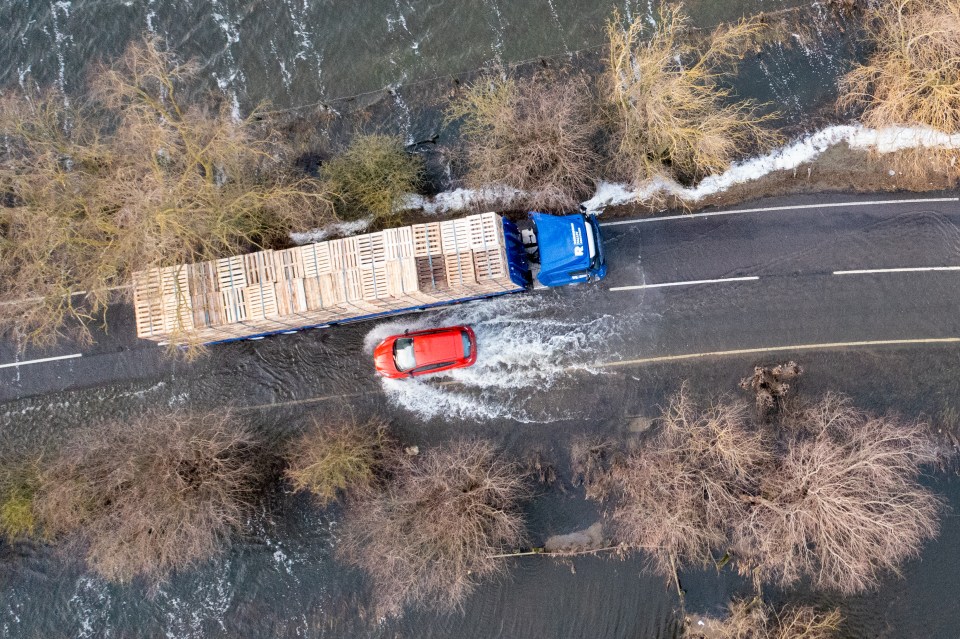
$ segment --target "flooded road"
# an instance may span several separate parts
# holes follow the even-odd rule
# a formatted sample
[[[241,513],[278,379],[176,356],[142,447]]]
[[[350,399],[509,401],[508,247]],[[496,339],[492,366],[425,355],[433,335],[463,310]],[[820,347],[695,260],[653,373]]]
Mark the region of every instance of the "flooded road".
[[[570,477],[569,447],[583,436],[627,437],[632,419],[651,417],[685,379],[703,394],[730,392],[753,366],[782,358],[757,354],[610,368],[604,364],[628,359],[789,344],[960,336],[957,273],[839,278],[836,269],[960,264],[957,204],[793,213],[775,219],[736,218],[605,228],[612,275],[601,287],[530,293],[404,318],[218,347],[195,364],[173,361],[133,338],[129,309],[113,308],[110,332],[88,350],[69,344],[31,357],[83,354],[54,364],[0,369],[0,431],[5,441],[25,442],[37,448],[60,441],[67,430],[100,420],[135,415],[150,407],[234,408],[266,436],[280,441],[310,417],[344,411],[387,414],[403,443],[425,447],[467,434],[493,438],[518,461],[537,455],[557,468],[558,484],[542,488],[526,508],[533,541],[587,527],[600,517]],[[180,55],[199,59],[205,82],[241,113],[262,100],[315,117],[335,111],[340,132],[373,129],[402,134],[409,143],[445,134],[439,113],[456,86],[485,66],[520,64],[524,69],[567,61],[590,68],[603,55],[603,23],[615,8],[628,17],[653,15],[650,0],[477,0],[371,0],[359,3],[301,0],[0,0],[0,87],[27,86],[31,79],[75,95],[97,58],[111,57],[144,33],[163,36]],[[515,559],[505,579],[483,584],[458,615],[415,614],[382,624],[368,617],[363,579],[334,561],[339,515],[277,489],[252,523],[252,532],[223,556],[151,590],[107,584],[49,546],[0,544],[0,636],[15,638],[291,637],[665,639],[677,635],[679,603],[671,586],[645,572],[642,558]],[[802,28],[789,28],[742,64],[737,94],[775,103],[791,128],[810,128],[831,107],[836,79],[859,54],[847,23],[817,2],[794,0],[690,0],[686,5],[695,24],[704,27],[759,11],[800,10]],[[788,352],[808,369],[797,390],[812,396],[832,389],[849,393],[866,409],[924,415],[950,429],[960,408],[960,348],[947,344]],[[875,594],[845,599],[799,592],[781,596],[842,607],[845,636],[902,639],[959,636],[960,613],[950,597],[960,589],[960,487],[955,476],[936,472],[926,480],[951,503],[939,537],[898,578],[890,576]],[[374,378],[368,353],[377,339],[395,330],[440,323],[471,323],[479,334],[481,362],[440,380],[393,383]],[[734,574],[684,573],[689,612],[717,613],[733,595],[750,592]],[[758,278],[714,287],[608,290],[669,282],[732,277]],[[0,343],[0,362],[12,362],[15,345]]]
[[[538,457],[555,468],[559,482],[539,488],[525,510],[534,543],[589,526],[600,516],[571,478],[569,446],[580,437],[625,438],[638,418],[650,418],[685,379],[700,394],[736,393],[736,382],[757,364],[795,358],[808,370],[796,389],[808,397],[833,389],[851,394],[861,407],[927,417],[943,429],[957,429],[960,345],[945,343],[818,349],[607,366],[630,359],[722,350],[863,340],[944,339],[960,336],[957,272],[885,273],[852,277],[833,274],[838,269],[960,264],[960,204],[948,202],[870,206],[693,218],[604,227],[611,276],[599,285],[528,293],[400,318],[217,347],[194,364],[161,360],[124,382],[96,382],[93,373],[111,376],[109,348],[90,358],[88,373],[65,392],[29,393],[30,384],[60,383],[70,370],[28,367],[16,374],[2,369],[4,389],[27,393],[0,404],[0,433],[36,444],[61,440],[65,431],[91,421],[135,414],[151,406],[233,407],[266,436],[280,441],[309,418],[343,412],[388,414],[400,441],[423,448],[466,434],[492,438],[520,463]],[[665,639],[675,635],[679,602],[671,585],[645,571],[642,558],[585,557],[563,562],[541,557],[515,558],[505,579],[484,584],[457,615],[417,614],[381,624],[367,617],[362,577],[334,561],[339,512],[317,510],[305,499],[276,490],[252,524],[253,531],[223,557],[172,578],[156,591],[106,584],[51,548],[26,544],[0,546],[0,629],[9,637],[467,637],[576,637]],[[933,471],[925,480],[951,503],[941,536],[905,568],[903,580],[889,575],[878,592],[850,599],[796,591],[772,596],[841,606],[848,636],[902,638],[951,636],[960,616],[941,596],[956,590],[960,560],[960,485],[955,475]],[[378,338],[402,328],[469,322],[479,334],[480,362],[441,379],[396,383],[374,378],[369,353]],[[683,573],[689,613],[717,613],[731,596],[751,591],[734,574]],[[637,285],[749,276],[757,280],[671,288],[629,289]],[[113,333],[126,358],[157,351],[138,349]],[[814,197],[759,204],[812,203]]]

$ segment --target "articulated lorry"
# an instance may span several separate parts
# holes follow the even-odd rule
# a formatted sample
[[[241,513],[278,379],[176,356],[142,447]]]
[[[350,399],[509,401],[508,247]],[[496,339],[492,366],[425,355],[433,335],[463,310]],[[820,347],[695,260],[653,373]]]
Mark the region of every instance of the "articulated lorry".
[[[162,343],[216,343],[261,339],[265,336],[364,320],[524,291],[538,283],[550,287],[600,280],[607,272],[597,218],[580,214],[557,216],[531,212],[525,229],[493,212],[448,221],[420,224],[278,250],[266,250],[223,259],[140,271],[134,274],[134,302],[138,337]]]

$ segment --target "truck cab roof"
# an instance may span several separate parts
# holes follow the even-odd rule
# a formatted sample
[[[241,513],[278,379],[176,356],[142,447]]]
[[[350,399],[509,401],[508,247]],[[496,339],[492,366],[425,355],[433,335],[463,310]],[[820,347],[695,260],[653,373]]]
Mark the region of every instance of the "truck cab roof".
[[[558,286],[587,280],[596,269],[599,248],[594,234],[594,230],[583,215],[577,214],[558,216],[533,211],[530,215],[536,228],[537,243],[539,248],[540,268],[537,278],[543,286]]]

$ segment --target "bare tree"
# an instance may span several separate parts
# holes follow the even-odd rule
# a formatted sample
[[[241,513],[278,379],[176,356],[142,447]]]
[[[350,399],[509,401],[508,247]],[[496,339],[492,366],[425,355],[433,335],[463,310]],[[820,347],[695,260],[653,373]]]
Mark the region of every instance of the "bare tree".
[[[295,490],[306,490],[313,494],[321,505],[327,505],[342,495],[357,497],[368,494],[378,482],[389,443],[386,421],[375,419],[360,423],[352,419],[343,419],[328,421],[318,418],[307,430],[290,445],[287,458],[288,466],[285,473]]]
[[[866,37],[874,49],[866,63],[858,65],[843,78],[841,86],[840,108],[862,108],[862,122],[873,127],[910,124],[924,125],[949,133],[960,131],[960,67],[955,63],[960,54],[960,0],[888,0],[873,3],[865,13]]]
[[[868,415],[854,408],[847,397],[830,394],[789,420],[790,432],[777,462],[763,477],[761,490],[752,500],[750,511],[730,522],[734,527],[734,543],[744,568],[750,570],[757,579],[788,585],[807,577],[817,586],[854,594],[877,585],[881,572],[896,571],[905,560],[918,554],[923,542],[937,535],[939,500],[916,481],[921,465],[934,459],[922,426]]]
[[[520,468],[499,458],[491,443],[475,440],[462,440],[444,447],[430,450],[417,457],[401,456],[397,461],[395,478],[383,491],[352,503],[347,513],[339,552],[348,562],[363,569],[374,582],[374,594],[380,614],[399,614],[405,606],[418,604],[442,610],[456,609],[481,579],[502,571],[502,561],[491,556],[523,543],[524,529],[517,502],[527,493]]]
[[[319,181],[293,171],[289,148],[274,133],[260,108],[242,118],[221,101],[195,99],[197,65],[179,62],[155,37],[132,45],[114,65],[99,68],[92,78],[92,102],[77,97],[69,103],[52,92],[9,94],[0,100],[0,192],[5,204],[0,210],[0,327],[17,331],[26,342],[50,343],[69,327],[77,337],[89,339],[88,322],[98,319],[115,294],[112,289],[127,284],[132,271],[148,267],[209,259],[268,244],[286,236],[287,232],[333,218],[332,197]]]
[[[683,635],[685,639],[829,639],[834,636],[841,620],[840,612],[835,609],[822,614],[809,606],[795,606],[789,605],[778,611],[758,599],[751,600],[736,600],[730,604],[727,617],[721,619],[703,618],[703,624],[696,627],[686,626]]]
[[[645,15],[639,14],[626,24],[617,13],[607,25],[609,52],[606,79],[608,100],[615,112],[617,133],[616,159],[623,171],[637,183],[660,175],[685,180],[695,180],[726,169],[737,155],[771,145],[781,138],[766,126],[776,114],[760,115],[757,104],[750,100],[732,101],[732,91],[720,84],[724,77],[733,71],[743,50],[756,41],[764,27],[760,18],[745,19],[735,25],[721,25],[701,44],[690,37],[689,21],[681,5],[660,4],[658,20],[652,30]]]
[[[685,386],[670,402],[663,413],[658,433],[611,468],[608,483],[608,496],[613,502],[612,518],[617,535],[622,541],[645,550],[649,555],[655,570],[678,581],[676,571],[681,563],[704,565],[712,561],[712,551],[726,548],[730,523],[746,516],[749,505],[742,495],[753,495],[760,469],[770,461],[770,454],[761,433],[749,427],[747,406],[741,403],[714,404],[702,411],[695,406]]]
[[[206,414],[174,413],[170,414],[148,413],[129,421],[117,421],[73,433],[59,454],[43,471],[36,505],[43,525],[53,535],[66,536],[79,543],[91,568],[110,580],[126,582],[138,576],[160,581],[170,572],[212,557],[226,545],[232,531],[242,528],[254,500],[257,483],[261,476],[257,439],[228,413],[222,412]]]
[[[448,120],[462,120],[461,133],[466,142],[466,153],[469,170],[467,180],[475,189],[500,184],[526,192],[526,204],[532,208],[561,209],[575,207],[592,185],[592,175],[598,158],[593,146],[597,125],[593,94],[584,78],[565,74],[554,76],[542,73],[528,79],[490,75],[479,79],[467,88],[447,109]]]

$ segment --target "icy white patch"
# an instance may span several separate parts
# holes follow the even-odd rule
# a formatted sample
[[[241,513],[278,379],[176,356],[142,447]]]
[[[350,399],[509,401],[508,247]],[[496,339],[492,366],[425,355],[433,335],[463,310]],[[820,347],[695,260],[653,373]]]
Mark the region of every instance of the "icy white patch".
[[[334,235],[345,236],[357,234],[366,230],[373,221],[373,218],[364,218],[359,220],[338,222],[330,224],[321,228],[314,229],[310,231],[298,233],[290,233],[291,240],[296,244],[300,245],[320,242]]]
[[[507,418],[522,422],[545,422],[574,417],[568,407],[554,411],[551,402],[538,400],[538,395],[574,370],[594,372],[591,364],[599,355],[595,346],[609,342],[607,338],[615,333],[615,317],[603,316],[588,322],[575,322],[550,316],[553,309],[544,306],[550,302],[509,296],[416,316],[408,316],[378,325],[365,336],[364,348],[369,354],[381,340],[390,335],[402,333],[405,329],[418,330],[437,326],[470,325],[477,335],[478,362],[470,367],[449,371],[435,376],[396,380],[382,379],[384,391],[391,402],[426,419],[442,416],[459,419],[484,419]],[[453,381],[454,386],[439,383]]]
[[[597,212],[608,206],[614,206],[624,204],[636,200],[636,193],[626,185],[602,181],[597,184],[597,189],[593,197],[582,204],[588,211]]]
[[[842,142],[856,149],[872,149],[882,154],[913,148],[960,148],[960,134],[951,135],[923,127],[892,127],[881,129],[871,129],[856,125],[835,125],[804,137],[789,145],[762,156],[734,164],[725,172],[707,177],[694,187],[684,187],[672,180],[655,177],[634,190],[626,185],[601,182],[594,196],[582,204],[588,212],[600,212],[603,208],[633,201],[648,201],[659,195],[671,195],[687,202],[697,202],[709,196],[726,190],[735,185],[757,180],[775,171],[790,170],[814,160],[831,147]]]
[[[398,207],[402,210],[421,209],[427,214],[436,215],[454,211],[477,209],[481,207],[508,208],[527,194],[523,191],[503,185],[493,185],[479,190],[461,188],[440,193],[431,198],[411,194],[404,198]]]

